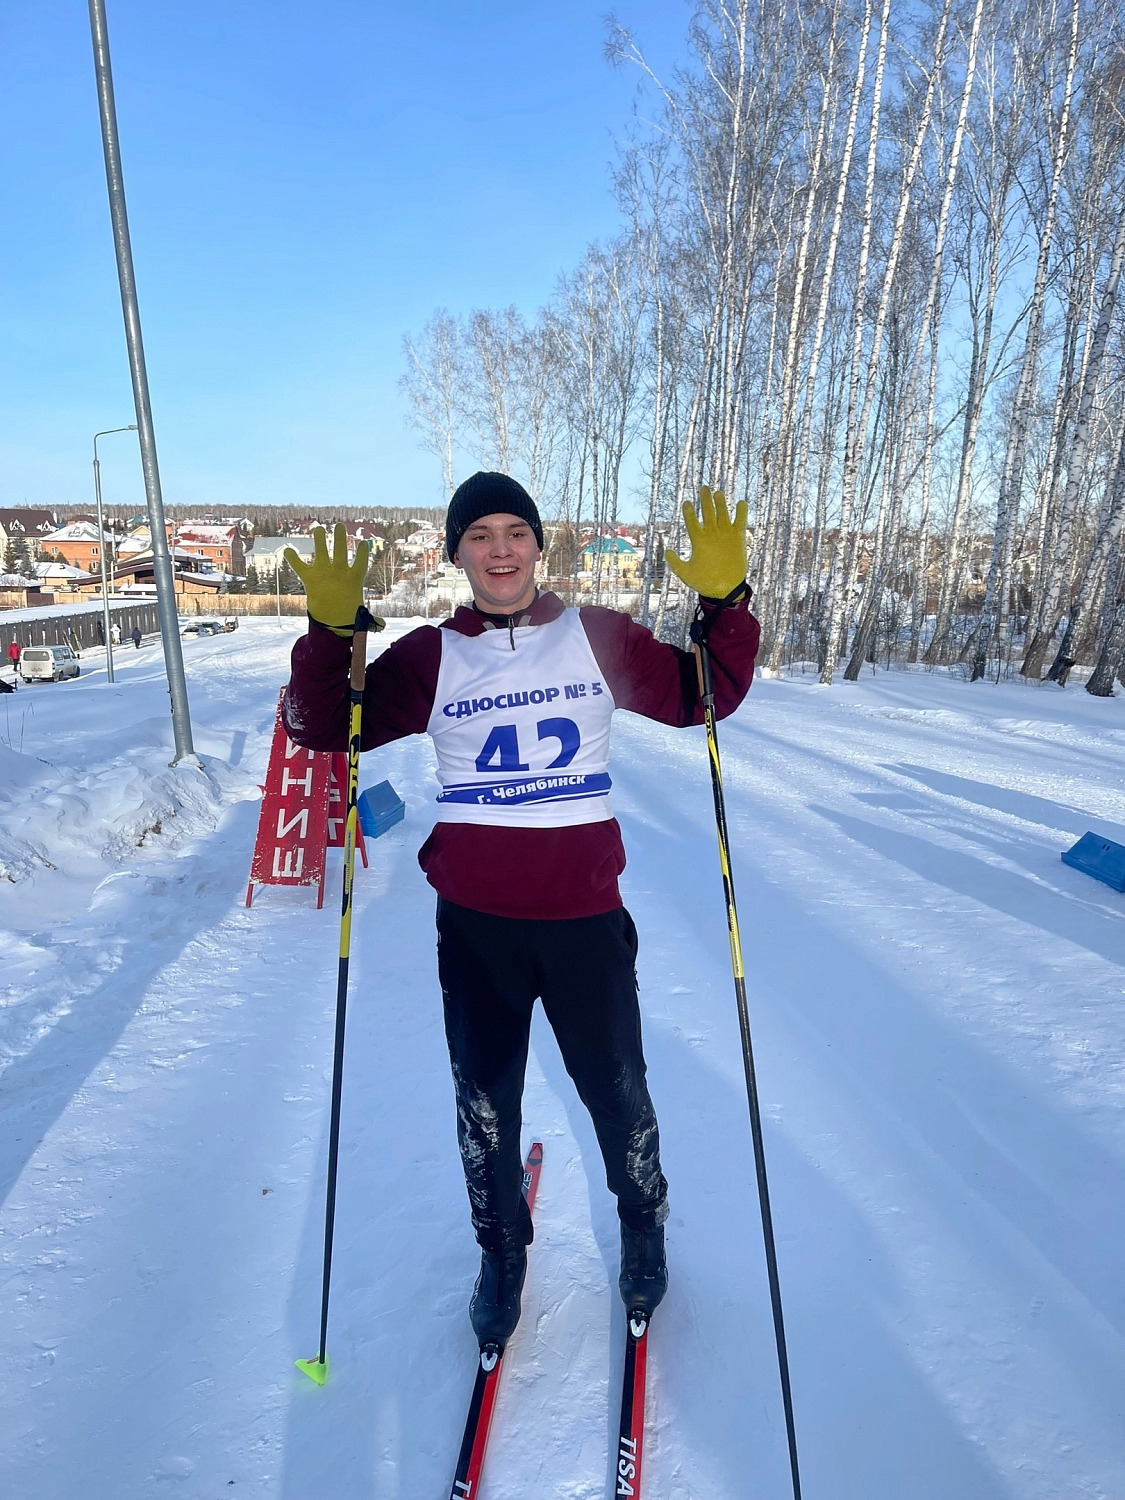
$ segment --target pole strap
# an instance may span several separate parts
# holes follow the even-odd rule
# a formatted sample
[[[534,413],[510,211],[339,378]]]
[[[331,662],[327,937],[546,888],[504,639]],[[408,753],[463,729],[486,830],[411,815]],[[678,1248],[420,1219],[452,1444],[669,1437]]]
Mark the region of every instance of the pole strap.
[[[701,595],[689,631],[691,640],[697,645],[705,645],[715,622],[723,610],[753,596],[753,590],[744,578],[728,595],[720,599],[708,598],[707,603],[711,608],[706,608]]]

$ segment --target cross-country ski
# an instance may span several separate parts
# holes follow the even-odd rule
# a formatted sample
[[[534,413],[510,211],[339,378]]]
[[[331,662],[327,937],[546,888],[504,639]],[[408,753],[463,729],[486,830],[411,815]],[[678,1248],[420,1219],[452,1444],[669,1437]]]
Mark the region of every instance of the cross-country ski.
[[[480,1347],[476,1374],[449,1500],[464,1500],[479,1495],[481,1478],[505,1353],[505,1349],[492,1342],[486,1342]],[[525,1161],[523,1194],[529,1210],[533,1211],[543,1160],[543,1143],[534,1142]]]
[[[644,1458],[647,1369],[649,1320],[642,1312],[628,1312],[626,1316],[626,1338],[621,1393],[619,1433],[614,1493],[619,1496],[640,1498],[644,1493],[642,1485]]]

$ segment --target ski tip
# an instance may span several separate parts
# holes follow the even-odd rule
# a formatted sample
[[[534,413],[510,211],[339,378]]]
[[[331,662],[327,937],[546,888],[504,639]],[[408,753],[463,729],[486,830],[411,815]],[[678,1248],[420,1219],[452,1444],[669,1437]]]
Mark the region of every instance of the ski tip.
[[[328,1363],[327,1355],[322,1362],[319,1358],[309,1359],[299,1359],[295,1361],[296,1367],[317,1384],[321,1386],[325,1384],[328,1372]]]

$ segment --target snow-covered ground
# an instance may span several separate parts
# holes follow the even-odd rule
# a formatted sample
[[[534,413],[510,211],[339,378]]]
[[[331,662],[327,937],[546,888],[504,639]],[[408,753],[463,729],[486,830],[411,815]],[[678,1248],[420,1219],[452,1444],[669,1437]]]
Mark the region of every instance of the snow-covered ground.
[[[328,1387],[317,1389],[291,1363],[315,1352],[337,931],[333,897],[319,913],[308,893],[265,891],[243,906],[265,759],[295,623],[245,619],[235,635],[185,642],[196,742],[206,770],[168,769],[171,722],[158,647],[121,652],[115,687],[98,671],[0,698],[0,1328],[0,1495],[42,1500],[417,1499],[447,1495],[475,1360],[465,1308],[476,1265],[459,1170],[433,954],[433,901],[413,856],[428,829],[433,767],[428,741],[409,741],[365,757],[364,784],[390,777],[409,809],[358,875]],[[760,680],[722,739],[807,1500],[1119,1500],[1125,1495],[1124,898],[1061,864],[1058,854],[1089,827],[1125,842],[1125,702],[1024,685],[974,686],[926,674],[880,673],[855,686]],[[702,731],[674,732],[621,714],[615,729],[615,802],[631,858],[623,887],[641,933],[640,974],[650,1068],[674,1205],[668,1235],[672,1288],[651,1332],[649,1500],[768,1500],[789,1490]],[[547,1030],[536,1021],[525,1120],[547,1144],[524,1315],[504,1378],[481,1500],[599,1500],[607,1494],[623,1317],[616,1295],[616,1225],[593,1138]]]

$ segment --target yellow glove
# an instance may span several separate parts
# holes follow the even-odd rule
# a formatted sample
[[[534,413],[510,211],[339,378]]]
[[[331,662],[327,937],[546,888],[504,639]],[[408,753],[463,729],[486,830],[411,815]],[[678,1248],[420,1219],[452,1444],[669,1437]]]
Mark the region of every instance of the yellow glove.
[[[333,557],[329,558],[324,527],[313,527],[314,556],[311,562],[304,563],[292,548],[285,548],[284,558],[304,585],[309,616],[341,637],[352,637],[356,613],[363,601],[363,588],[371,547],[370,541],[358,543],[353,563],[348,563],[346,529],[341,523],[334,527]],[[385,623],[379,620],[375,628],[382,629]]]
[[[746,535],[747,505],[745,501],[737,503],[733,520],[729,517],[726,499],[722,492],[701,487],[699,493],[701,520],[696,515],[695,508],[689,503],[683,504],[683,518],[692,548],[690,560],[685,561],[672,549],[665,553],[666,563],[680,580],[703,597],[723,600],[745,581],[747,568]]]

